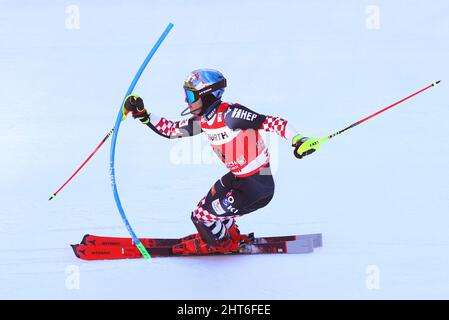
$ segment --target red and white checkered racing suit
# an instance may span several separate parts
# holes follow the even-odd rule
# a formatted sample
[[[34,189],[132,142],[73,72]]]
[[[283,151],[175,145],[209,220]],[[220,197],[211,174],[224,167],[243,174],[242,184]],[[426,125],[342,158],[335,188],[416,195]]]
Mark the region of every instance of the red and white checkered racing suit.
[[[274,183],[269,166],[270,156],[259,130],[273,132],[290,141],[297,132],[285,119],[257,113],[239,104],[218,101],[201,116],[193,116],[188,119],[174,122],[153,114],[150,115],[150,121],[146,123],[153,131],[166,138],[179,138],[192,136],[201,133],[205,134],[212,148],[230,172],[217,181],[202,200],[198,204],[192,215],[193,223],[203,223],[218,238],[225,233],[226,228],[235,217],[251,212],[268,204],[274,194]]]

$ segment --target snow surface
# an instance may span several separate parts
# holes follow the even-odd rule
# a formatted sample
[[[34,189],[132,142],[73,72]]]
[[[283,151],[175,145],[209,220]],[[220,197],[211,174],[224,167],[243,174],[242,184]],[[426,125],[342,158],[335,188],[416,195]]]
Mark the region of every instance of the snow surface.
[[[412,299],[449,299],[449,196],[448,105],[449,1],[436,1],[270,1],[266,0],[190,1],[22,1],[0,0],[0,35],[1,145],[0,299]],[[85,233],[115,236],[128,236],[112,197],[109,175],[109,140],[74,180],[52,201],[46,200],[86,158],[114,124],[121,100],[142,61],[169,21],[175,25],[135,88],[152,112],[176,120],[184,107],[182,83],[189,71],[201,67],[219,68],[229,80],[225,100],[239,102],[259,112],[286,117],[306,135],[323,137],[437,80],[443,80],[440,85],[332,140],[317,153],[301,161],[294,158],[288,142],[269,135],[277,186],[275,197],[268,207],[239,219],[240,230],[260,235],[323,233],[324,247],[308,255],[250,256],[187,258],[85,262],[75,258],[69,244],[79,242]],[[138,236],[177,237],[195,232],[189,214],[214,181],[227,171],[216,161],[203,137],[168,142],[130,118],[122,124],[117,144],[116,171],[119,192],[128,217]],[[80,10],[80,29],[70,29],[71,8],[74,4]],[[379,12],[379,28],[374,30],[370,19],[377,8]]]

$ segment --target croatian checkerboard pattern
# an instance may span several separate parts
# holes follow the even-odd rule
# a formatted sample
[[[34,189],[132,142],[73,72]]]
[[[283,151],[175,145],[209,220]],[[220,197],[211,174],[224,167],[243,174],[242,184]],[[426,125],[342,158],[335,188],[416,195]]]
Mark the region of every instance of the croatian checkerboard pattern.
[[[274,132],[280,135],[285,138],[285,131],[287,123],[287,120],[278,117],[266,116],[266,118],[264,122],[263,123],[262,129],[268,132]]]

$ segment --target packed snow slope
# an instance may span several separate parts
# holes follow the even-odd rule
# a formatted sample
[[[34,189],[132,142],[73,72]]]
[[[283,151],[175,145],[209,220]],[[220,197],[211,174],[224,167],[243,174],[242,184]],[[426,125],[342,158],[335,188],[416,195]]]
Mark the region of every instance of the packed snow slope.
[[[448,149],[449,115],[449,26],[447,1],[295,1],[239,0],[219,1],[26,1],[0,0],[0,88],[1,92],[0,143],[2,154],[0,158],[0,299],[414,299],[449,299],[449,153]],[[242,104],[259,112],[286,118],[307,136],[324,137],[441,78],[442,84],[330,141],[318,152],[302,160],[294,159],[289,142],[268,134],[276,183],[276,194],[270,205],[239,220],[240,230],[261,235],[323,233],[324,247],[308,255],[188,257],[141,260],[85,262],[75,258],[69,244],[79,242],[85,233],[127,237],[111,191],[109,172],[109,140],[70,184],[51,202],[48,198],[86,158],[114,124],[123,96],[141,63],[169,21],[175,25],[146,70],[136,88],[150,111],[176,121],[185,106],[182,82],[191,70],[202,67],[217,68],[229,79],[224,100]],[[127,215],[138,236],[179,237],[195,232],[189,215],[212,184],[227,171],[216,160],[204,137],[167,141],[131,118],[122,123],[117,143],[116,168],[118,190]]]

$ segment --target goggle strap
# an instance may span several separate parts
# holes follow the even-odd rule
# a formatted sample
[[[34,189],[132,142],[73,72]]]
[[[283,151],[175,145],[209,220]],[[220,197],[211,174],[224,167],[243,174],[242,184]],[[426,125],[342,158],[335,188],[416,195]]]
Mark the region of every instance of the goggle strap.
[[[219,82],[212,85],[204,88],[198,91],[198,95],[201,96],[208,93],[215,91],[219,89],[225,88],[227,84],[226,81],[225,77],[224,79],[223,79]]]
[[[193,92],[196,95],[201,96],[208,93],[215,91],[219,89],[225,88],[227,85],[226,79],[223,79],[219,82],[201,89],[197,91],[189,88],[184,88],[185,90]]]

